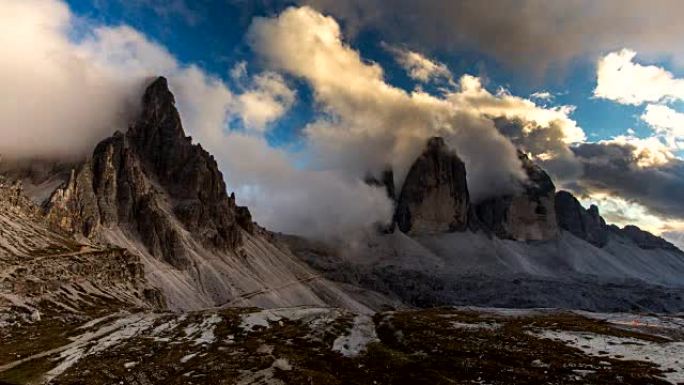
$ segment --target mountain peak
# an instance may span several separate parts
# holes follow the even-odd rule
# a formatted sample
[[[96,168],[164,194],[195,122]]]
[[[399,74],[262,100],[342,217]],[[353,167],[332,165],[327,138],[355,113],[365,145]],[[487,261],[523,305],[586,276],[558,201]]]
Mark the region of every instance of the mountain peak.
[[[168,82],[166,78],[162,76],[158,76],[150,83],[146,89],[143,99],[143,103],[155,100],[163,100],[175,105],[175,99],[168,86]]]
[[[435,136],[428,139],[427,146],[427,151],[439,150],[443,150],[447,149],[447,147],[445,141],[442,137]]]
[[[89,163],[74,177],[67,188],[78,192],[74,194],[63,194],[66,200],[78,198],[76,202],[53,202],[52,206],[80,205],[77,221],[78,227],[86,228],[85,235],[90,236],[93,229],[118,227],[130,232],[132,237],[140,239],[149,252],[177,267],[188,266],[186,233],[206,247],[223,251],[236,249],[241,243],[241,228],[251,232],[251,217],[247,209],[236,207],[235,200],[228,197],[224,180],[215,159],[206,151],[186,137],[173,96],[164,77],[158,77],[148,85],[143,95],[141,115],[125,134],[117,134],[98,144]]]
[[[422,154],[413,164],[405,180],[398,200],[395,218],[399,229],[406,233],[435,233],[447,231],[460,231],[465,229],[467,225],[467,216],[469,205],[469,195],[467,187],[465,166],[455,152],[449,150],[443,138],[439,137],[432,137],[427,142],[426,148]]]

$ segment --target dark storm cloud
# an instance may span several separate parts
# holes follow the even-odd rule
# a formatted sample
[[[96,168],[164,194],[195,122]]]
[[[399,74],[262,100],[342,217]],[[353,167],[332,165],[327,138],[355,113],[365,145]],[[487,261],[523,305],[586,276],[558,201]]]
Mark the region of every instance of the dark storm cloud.
[[[629,47],[645,54],[674,56],[680,63],[684,63],[684,52],[681,48],[681,42],[684,37],[684,23],[680,23],[684,10],[684,2],[676,0],[604,0],[600,1],[588,0],[553,1],[539,0],[468,0],[454,1],[432,0],[299,0],[342,19],[350,33],[363,29],[377,29],[388,39],[406,42],[423,50],[472,49],[491,55],[502,63],[543,74],[552,64],[562,66],[579,57],[596,55],[611,50]]]
[[[592,192],[604,192],[642,205],[661,216],[671,218],[684,218],[684,206],[681,201],[684,196],[684,161],[674,158],[662,164],[646,167],[638,166],[639,157],[634,146],[620,143],[584,143],[572,149],[576,156],[583,166],[583,174],[579,182],[581,186]]]

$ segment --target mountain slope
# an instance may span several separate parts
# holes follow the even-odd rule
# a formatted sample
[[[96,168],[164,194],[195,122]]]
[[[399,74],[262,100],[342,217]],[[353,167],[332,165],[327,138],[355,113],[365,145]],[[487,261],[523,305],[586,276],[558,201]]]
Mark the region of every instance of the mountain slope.
[[[267,307],[305,305],[334,305],[362,312],[370,312],[368,307],[353,299],[336,285],[319,276],[289,252],[286,246],[274,242],[270,234],[253,223],[247,208],[237,206],[233,195],[227,196],[224,180],[213,157],[185,135],[173,97],[164,78],[159,77],[148,86],[142,100],[142,112],[138,120],[124,133],[118,132],[98,144],[91,158],[76,170],[65,185],[53,193],[47,205],[47,217],[52,224],[75,236],[106,244],[112,244],[127,249],[141,257],[149,281],[163,292],[169,307],[176,309],[197,309],[222,305],[253,305]]]
[[[140,258],[121,248],[78,242],[66,235],[56,232],[48,226],[40,209],[24,196],[20,183],[10,182],[0,177],[0,322],[18,318],[40,318],[41,314],[67,312],[87,312],[95,309],[158,308],[164,306],[163,299],[159,293],[147,283]]]
[[[397,231],[369,235],[364,242],[330,244],[323,250],[320,245],[300,239],[285,238],[301,258],[333,279],[372,289],[417,306],[464,305],[513,307],[558,307],[605,311],[643,310],[676,312],[684,310],[684,253],[665,240],[633,226],[622,228],[606,224],[595,206],[585,210],[569,192],[556,192],[550,177],[521,152],[520,159],[529,179],[523,183],[522,193],[491,198],[483,202],[477,202],[467,211],[468,195],[464,171],[460,177],[437,178],[447,161],[426,163],[433,153],[450,153],[446,148],[435,152],[437,139],[433,138],[428,143],[424,154],[417,159],[402,189],[415,198],[409,212],[440,214],[430,216],[430,231],[421,233],[400,224]],[[438,199],[425,199],[436,190],[435,185],[447,192]],[[396,217],[401,219],[406,207],[399,200]],[[460,213],[461,226],[453,226],[454,213]],[[463,187],[458,189],[450,188],[456,184]]]

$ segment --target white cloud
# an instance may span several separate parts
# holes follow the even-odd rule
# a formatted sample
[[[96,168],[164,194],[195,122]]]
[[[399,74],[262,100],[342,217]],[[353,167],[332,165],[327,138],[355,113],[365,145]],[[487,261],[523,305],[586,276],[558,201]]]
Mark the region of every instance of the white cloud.
[[[530,100],[515,96],[502,89],[494,96],[483,87],[479,78],[466,75],[460,79],[461,92],[450,95],[453,104],[466,105],[486,116],[503,117],[510,119],[518,119],[530,123],[525,126],[527,131],[541,129],[547,129],[555,124],[560,127],[565,143],[583,142],[586,138],[585,133],[569,115],[574,111],[575,106],[563,105],[550,108],[539,106]]]
[[[670,72],[660,67],[651,65],[646,66],[633,62],[637,52],[627,49],[616,52],[612,52],[599,60],[597,70],[597,85],[594,91],[596,97],[608,99],[623,104],[639,105],[645,103],[653,103],[677,99],[684,100],[684,79],[677,78]]]
[[[378,172],[389,165],[393,167],[400,182],[428,137],[437,135],[445,137],[467,164],[469,188],[476,199],[513,190],[518,186],[510,181],[525,179],[513,145],[494,128],[491,117],[515,117],[527,122],[537,122],[530,129],[543,129],[555,124],[562,125],[565,139],[569,142],[584,140],[584,133],[568,116],[572,108],[565,106],[548,109],[537,106],[531,101],[506,94],[494,95],[486,91],[475,77],[466,76],[461,79],[461,90],[439,97],[418,91],[409,93],[385,82],[383,69],[377,64],[364,61],[358,52],[344,43],[339,26],[335,20],[307,7],[287,9],[275,18],[256,18],[248,31],[248,38],[253,50],[275,69],[303,78],[310,84],[323,114],[305,130],[315,162],[323,167],[343,170],[349,175],[361,176],[369,172]]]
[[[547,91],[539,91],[530,95],[530,99],[535,99],[543,101],[551,101],[554,99],[554,95]]]
[[[133,81],[122,84],[110,68],[90,61],[89,52],[83,47],[73,44],[67,37],[71,29],[72,17],[67,7],[61,2],[35,0],[31,1],[5,0],[0,7],[0,42],[3,52],[0,58],[0,135],[0,152],[6,156],[31,156],[81,155],[97,140],[126,122],[127,103],[134,94]]]
[[[252,129],[259,131],[264,131],[267,127],[267,125],[279,119],[291,108],[295,101],[296,96],[296,92],[289,88],[282,76],[273,72],[265,72],[258,75],[253,78],[251,87],[237,97],[235,108],[235,112],[240,115],[246,127]]]
[[[445,64],[431,60],[420,53],[403,48],[392,46],[387,44],[383,44],[384,48],[394,55],[396,60],[405,70],[412,79],[425,83],[436,80],[442,79],[448,82],[453,82],[452,75],[448,68]]]
[[[634,148],[632,155],[637,166],[644,168],[662,166],[667,164],[672,160],[676,158],[669,148],[656,137],[639,138],[634,136],[626,135],[621,135],[609,140],[598,141],[601,144],[611,144],[626,145]]]
[[[641,119],[652,127],[657,135],[663,138],[668,147],[673,150],[679,150],[684,149],[684,113],[680,113],[665,105],[653,105],[651,104],[646,107],[645,112],[641,115]]]

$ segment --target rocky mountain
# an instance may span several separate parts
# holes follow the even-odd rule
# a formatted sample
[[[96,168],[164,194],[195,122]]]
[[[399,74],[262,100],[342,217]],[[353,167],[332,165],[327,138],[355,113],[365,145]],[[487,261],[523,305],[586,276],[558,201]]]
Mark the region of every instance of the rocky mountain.
[[[407,175],[397,201],[395,220],[399,229],[404,233],[415,234],[437,233],[449,231],[461,231],[466,228],[470,201],[467,186],[465,165],[457,155],[449,149],[442,138],[435,137],[430,139],[425,150],[413,164]]]
[[[55,231],[50,227],[40,209],[23,194],[21,183],[8,181],[0,176],[0,319],[22,319],[26,317],[39,318],[46,312],[84,310],[96,306],[117,310],[128,307],[147,308],[161,308],[165,306],[164,300],[159,291],[148,283],[139,257],[119,247],[78,242],[67,235]],[[15,312],[3,313],[8,308],[15,308]]]
[[[521,152],[518,157],[528,177],[517,194],[494,197],[482,202],[470,203],[464,165],[440,138],[429,139],[424,152],[411,167],[396,204],[397,231],[369,236],[366,243],[341,244],[323,249],[315,244],[287,239],[294,251],[310,265],[332,279],[367,288],[414,306],[459,305],[479,305],[511,307],[557,307],[607,311],[684,311],[684,253],[663,239],[632,226],[621,228],[606,224],[595,205],[585,210],[576,198],[564,190],[557,193],[549,175]]]
[[[570,193],[566,191],[560,191],[556,194],[555,201],[555,210],[557,214],[558,223],[561,228],[586,241],[598,247],[604,247],[608,241],[609,233],[608,228],[604,220],[599,214],[599,210],[597,206],[593,205],[588,209],[584,209],[576,198]]]
[[[363,291],[358,289],[358,299],[353,298],[342,288],[322,277],[289,252],[288,248],[274,240],[272,234],[253,223],[248,208],[237,206],[234,195],[228,195],[223,177],[213,157],[186,135],[166,80],[161,77],[151,82],[143,95],[140,117],[124,132],[117,132],[97,145],[91,157],[72,168],[66,181],[52,193],[43,206],[45,224],[80,243],[125,250],[139,259],[145,273],[145,280],[160,291],[167,306],[172,309],[197,309],[222,305],[293,306],[297,305],[338,306],[360,312],[370,312],[375,303],[363,304]],[[58,176],[63,177],[64,172],[60,167]]]
[[[559,233],[554,206],[555,196],[555,186],[547,173],[531,161],[526,154],[519,152],[518,156],[525,171],[528,179],[520,188],[520,193],[512,195],[496,196],[479,203],[474,207],[477,217],[487,230],[491,231],[500,238],[522,241],[533,240],[537,241],[557,238]]]
[[[185,133],[166,79],[156,78],[142,96],[141,115],[127,129],[101,141],[85,161],[0,162],[0,167],[0,234],[0,385],[46,383],[116,383],[137,384],[184,383],[279,384],[452,383],[454,379],[467,383],[545,382],[570,383],[663,383],[684,381],[684,370],[677,359],[683,352],[684,333],[680,316],[649,316],[645,325],[639,315],[585,312],[684,312],[684,253],[663,239],[631,225],[621,228],[606,224],[595,205],[586,210],[572,194],[557,190],[548,174],[521,152],[518,158],[527,175],[518,192],[473,203],[469,195],[465,164],[442,138],[430,138],[399,188],[390,169],[365,181],[383,190],[396,205],[393,223],[352,241],[326,242],[272,233],[253,222],[249,210],[236,204],[213,157]],[[583,312],[454,308],[461,305],[509,308],[550,308],[579,309]]]

